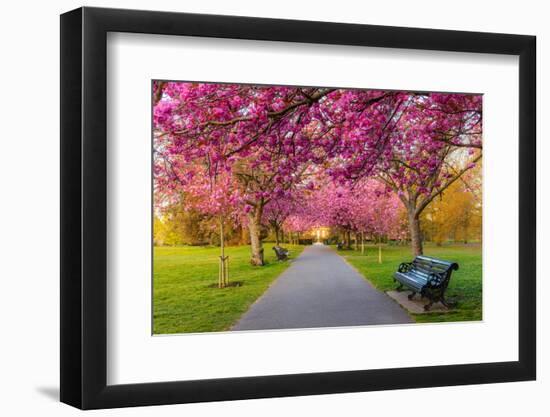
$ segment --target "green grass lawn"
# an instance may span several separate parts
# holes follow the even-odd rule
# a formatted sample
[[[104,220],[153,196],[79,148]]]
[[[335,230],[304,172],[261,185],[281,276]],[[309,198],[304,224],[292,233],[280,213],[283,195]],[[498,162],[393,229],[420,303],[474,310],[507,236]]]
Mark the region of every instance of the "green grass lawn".
[[[219,247],[154,247],[153,316],[153,334],[166,334],[196,332],[207,332],[228,330],[250,306],[264,292],[277,276],[289,266],[291,262],[278,262],[269,242],[264,245],[266,265],[262,267],[254,267],[249,263],[250,255],[250,246],[230,247],[225,250],[229,258],[229,283],[238,283],[240,286],[232,286],[222,289],[217,288],[219,253]],[[303,246],[283,245],[291,251],[291,258],[296,258],[303,249]]]
[[[434,245],[426,245],[424,249],[425,255],[457,262],[459,266],[459,271],[453,271],[450,283],[446,293],[446,297],[457,300],[457,307],[448,313],[438,313],[418,314],[412,315],[417,322],[441,322],[482,320],[482,254],[481,245],[467,245],[455,244],[438,247]],[[361,255],[361,251],[338,251],[343,257],[359,271],[377,288],[383,291],[395,289],[397,286],[392,277],[398,266],[402,262],[410,262],[413,258],[409,246],[383,246],[383,263],[378,264],[378,248],[373,246],[367,246],[365,255]]]

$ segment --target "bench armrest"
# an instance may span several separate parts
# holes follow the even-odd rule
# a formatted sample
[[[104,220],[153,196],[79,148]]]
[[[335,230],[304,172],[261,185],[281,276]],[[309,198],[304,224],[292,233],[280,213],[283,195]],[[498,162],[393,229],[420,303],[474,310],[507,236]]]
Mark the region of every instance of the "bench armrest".
[[[405,273],[411,270],[412,264],[412,262],[404,262],[406,263],[401,263],[398,268],[398,272],[403,273]]]
[[[427,281],[427,286],[431,288],[436,288],[441,287],[442,284],[445,278],[445,274],[441,273],[430,273],[430,274]]]

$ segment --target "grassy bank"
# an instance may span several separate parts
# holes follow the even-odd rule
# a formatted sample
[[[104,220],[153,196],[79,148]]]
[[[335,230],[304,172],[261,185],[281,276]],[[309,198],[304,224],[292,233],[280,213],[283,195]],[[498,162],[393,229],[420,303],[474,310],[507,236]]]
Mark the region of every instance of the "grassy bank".
[[[274,279],[289,266],[290,262],[278,262],[268,242],[264,247],[267,264],[261,268],[249,265],[250,251],[249,246],[230,247],[225,250],[229,258],[229,276],[230,284],[238,284],[222,289],[217,288],[219,247],[154,247],[153,324],[155,334],[171,334],[176,333],[221,331],[229,329],[261,294],[262,295]],[[291,252],[291,257],[295,258],[303,250],[303,246],[285,245]]]
[[[456,309],[447,313],[433,313],[413,315],[417,322],[440,322],[482,320],[482,256],[481,245],[466,245],[457,244],[438,247],[434,245],[426,245],[424,251],[425,255],[457,262],[460,270],[453,272],[449,287],[446,296],[457,301]],[[412,260],[411,249],[407,246],[383,246],[383,262],[378,264],[378,248],[374,246],[367,246],[366,255],[362,255],[360,251],[338,251],[343,256],[357,269],[377,288],[383,291],[395,289],[397,285],[392,281],[393,274],[401,262],[407,262]]]

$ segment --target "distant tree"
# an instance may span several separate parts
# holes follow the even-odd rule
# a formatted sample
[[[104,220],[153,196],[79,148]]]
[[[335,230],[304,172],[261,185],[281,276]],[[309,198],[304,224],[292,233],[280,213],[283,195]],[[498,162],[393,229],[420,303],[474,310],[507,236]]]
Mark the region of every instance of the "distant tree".
[[[473,175],[466,175],[461,181],[457,181],[450,186],[429,204],[425,210],[422,217],[422,221],[426,226],[426,231],[429,232],[431,239],[439,245],[450,239],[457,241],[461,240],[465,243],[471,240],[481,240],[481,224],[482,214],[481,189],[478,185],[478,172],[472,172]],[[479,171],[480,167],[476,167],[473,171]]]

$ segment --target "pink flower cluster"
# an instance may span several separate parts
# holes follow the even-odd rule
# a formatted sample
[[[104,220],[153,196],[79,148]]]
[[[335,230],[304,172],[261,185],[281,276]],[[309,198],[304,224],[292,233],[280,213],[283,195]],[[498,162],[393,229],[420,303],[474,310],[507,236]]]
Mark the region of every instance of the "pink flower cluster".
[[[153,93],[158,100],[153,107],[155,203],[158,209],[176,201],[181,201],[206,213],[243,220],[249,212],[260,208],[264,218],[282,217],[286,228],[298,231],[317,225],[346,227],[378,235],[398,234],[399,201],[410,190],[427,195],[452,173],[445,164],[454,151],[465,149],[471,152],[481,149],[482,100],[480,95],[466,94],[423,93],[392,91],[181,82],[154,82]],[[380,184],[380,178],[390,176],[393,193],[388,192],[388,183]]]

